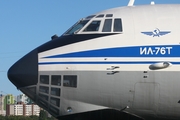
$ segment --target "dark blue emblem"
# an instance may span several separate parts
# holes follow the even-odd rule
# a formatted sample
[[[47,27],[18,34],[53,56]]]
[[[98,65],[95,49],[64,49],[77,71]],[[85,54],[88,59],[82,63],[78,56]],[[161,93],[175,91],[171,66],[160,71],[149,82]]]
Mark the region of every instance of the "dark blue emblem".
[[[157,36],[158,37],[165,35],[171,32],[172,31],[161,31],[157,28],[153,31],[141,32],[143,34],[155,37]]]

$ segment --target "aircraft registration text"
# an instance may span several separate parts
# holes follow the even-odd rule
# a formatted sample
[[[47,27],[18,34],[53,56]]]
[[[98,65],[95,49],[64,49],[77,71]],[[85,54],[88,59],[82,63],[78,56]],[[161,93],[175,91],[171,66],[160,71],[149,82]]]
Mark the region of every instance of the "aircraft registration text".
[[[171,53],[172,47],[140,47],[140,55],[170,55]]]

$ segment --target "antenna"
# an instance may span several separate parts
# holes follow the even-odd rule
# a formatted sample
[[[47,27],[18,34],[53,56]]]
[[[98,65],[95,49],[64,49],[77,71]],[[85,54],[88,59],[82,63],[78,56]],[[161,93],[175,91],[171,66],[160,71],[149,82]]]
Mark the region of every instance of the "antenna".
[[[133,6],[135,1],[136,0],[130,0],[128,4],[128,6]]]

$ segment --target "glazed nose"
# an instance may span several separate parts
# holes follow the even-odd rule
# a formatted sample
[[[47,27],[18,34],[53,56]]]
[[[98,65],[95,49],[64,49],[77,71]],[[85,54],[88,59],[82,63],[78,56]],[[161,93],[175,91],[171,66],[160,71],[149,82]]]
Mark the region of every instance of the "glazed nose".
[[[9,79],[18,89],[24,87],[37,84],[38,80],[38,56],[37,52],[38,53],[36,49],[26,55],[18,61],[12,66],[11,67],[8,71],[8,77]]]

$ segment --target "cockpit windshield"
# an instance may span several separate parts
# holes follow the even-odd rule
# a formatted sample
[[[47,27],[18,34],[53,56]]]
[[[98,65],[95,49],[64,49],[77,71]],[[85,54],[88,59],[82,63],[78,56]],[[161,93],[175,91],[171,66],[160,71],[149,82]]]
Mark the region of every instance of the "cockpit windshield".
[[[69,35],[74,34],[78,32],[80,30],[90,21],[88,20],[81,20],[79,21],[67,31],[64,35]]]
[[[123,31],[123,26],[122,22],[123,22],[121,18],[117,17],[116,17],[112,14],[98,14],[96,15],[92,15],[84,18],[80,20],[63,34],[63,35],[67,35],[82,34],[97,34],[114,33],[122,33]]]

